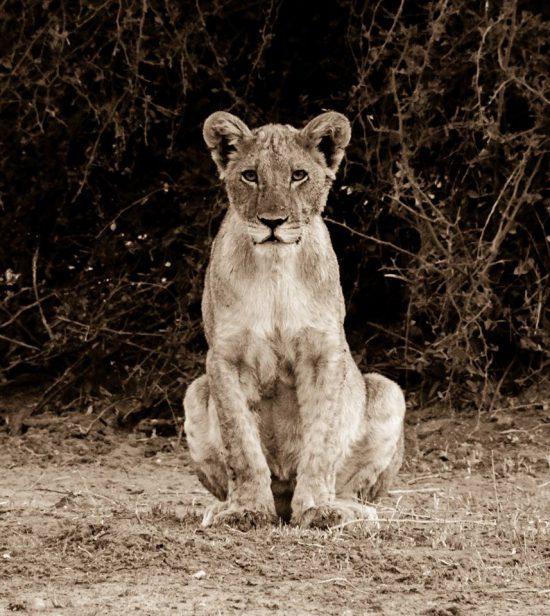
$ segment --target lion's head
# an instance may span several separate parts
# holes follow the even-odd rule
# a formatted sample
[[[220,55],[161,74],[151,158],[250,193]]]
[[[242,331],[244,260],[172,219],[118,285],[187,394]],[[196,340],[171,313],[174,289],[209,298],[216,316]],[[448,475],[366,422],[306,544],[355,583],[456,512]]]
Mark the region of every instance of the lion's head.
[[[304,228],[314,216],[320,214],[325,206],[328,192],[351,135],[350,123],[345,116],[336,112],[326,112],[313,119],[302,130],[286,125],[270,124],[251,130],[237,117],[229,113],[219,111],[209,116],[204,124],[203,135],[226,187],[230,203],[246,225],[252,241],[256,246],[269,245],[295,244],[300,241]]]

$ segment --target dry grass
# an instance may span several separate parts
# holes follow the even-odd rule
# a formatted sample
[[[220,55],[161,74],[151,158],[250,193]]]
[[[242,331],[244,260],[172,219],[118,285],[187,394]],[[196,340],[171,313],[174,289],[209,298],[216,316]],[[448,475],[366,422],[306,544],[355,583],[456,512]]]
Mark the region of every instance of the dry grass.
[[[511,497],[519,491],[500,486],[500,496],[489,490],[486,481],[471,490],[452,477],[445,491],[436,495],[410,494],[380,508],[380,525],[377,530],[370,524],[341,527],[327,531],[305,530],[284,526],[243,533],[232,528],[200,529],[200,513],[193,507],[179,509],[142,503],[141,507],[120,507],[106,499],[86,491],[63,495],[57,512],[41,514],[40,529],[35,516],[24,515],[13,528],[3,553],[11,556],[5,564],[11,571],[16,563],[22,563],[26,575],[61,570],[79,577],[86,573],[100,579],[119,570],[158,567],[181,571],[188,577],[203,569],[211,580],[228,577],[232,583],[242,586],[263,576],[262,571],[269,566],[269,576],[321,585],[344,585],[351,593],[355,587],[395,585],[402,593],[413,587],[419,592],[434,590],[447,593],[464,592],[469,596],[526,593],[542,596],[550,592],[548,581],[550,522],[540,492],[521,499]]]
[[[9,474],[0,481],[1,575],[8,583],[0,593],[0,610],[20,606],[23,612],[45,605],[54,614],[160,614],[171,612],[203,614],[379,614],[426,615],[515,613],[529,616],[544,614],[550,591],[547,574],[550,557],[550,506],[545,418],[532,413],[518,430],[507,423],[478,422],[478,417],[424,419],[415,427],[416,414],[409,418],[407,460],[398,486],[378,505],[379,527],[368,524],[343,525],[326,531],[299,529],[284,525],[244,532],[228,527],[204,529],[200,526],[201,511],[210,498],[188,473],[186,451],[173,448],[178,439],[111,436],[109,448],[93,431],[84,438],[58,437],[43,425],[20,438],[4,440],[2,462]],[[37,456],[35,451],[55,455],[51,458]],[[97,449],[95,458],[84,444]]]

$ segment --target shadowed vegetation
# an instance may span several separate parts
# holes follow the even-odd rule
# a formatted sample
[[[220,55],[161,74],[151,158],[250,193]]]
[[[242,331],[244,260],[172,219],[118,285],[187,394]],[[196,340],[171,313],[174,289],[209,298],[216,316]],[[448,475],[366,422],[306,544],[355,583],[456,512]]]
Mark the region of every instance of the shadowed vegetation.
[[[340,262],[348,310],[347,330],[351,345],[361,366],[387,373],[425,402],[438,398],[453,406],[470,402],[489,409],[502,394],[518,393],[548,369],[549,211],[542,194],[548,162],[548,14],[543,2],[515,0],[483,2],[457,0],[354,2],[344,0],[319,4],[311,16],[302,5],[283,0],[269,2],[141,0],[105,3],[88,0],[23,3],[5,0],[0,21],[1,200],[0,291],[0,381],[4,389],[31,384],[40,389],[40,404],[116,406],[123,418],[171,408],[179,414],[183,388],[202,368],[205,346],[200,324],[201,286],[210,243],[223,214],[223,196],[201,136],[202,121],[214,110],[225,109],[242,116],[252,127],[270,121],[300,125],[324,109],[340,110],[352,120],[354,137],[325,214]]]

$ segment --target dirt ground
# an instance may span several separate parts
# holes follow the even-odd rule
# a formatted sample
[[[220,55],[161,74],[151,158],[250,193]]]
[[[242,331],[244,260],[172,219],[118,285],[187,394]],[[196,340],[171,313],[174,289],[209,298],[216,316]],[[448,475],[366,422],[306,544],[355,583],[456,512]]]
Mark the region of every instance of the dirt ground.
[[[323,531],[301,530],[285,526],[244,533],[230,528],[202,529],[200,523],[201,509],[212,500],[190,472],[184,438],[158,435],[161,426],[146,421],[130,432],[117,429],[108,417],[91,414],[43,415],[24,420],[20,437],[9,435],[10,411],[5,408],[0,434],[0,615],[14,612],[88,616],[94,615],[165,614],[221,615],[229,614],[394,615],[455,616],[473,614],[550,615],[550,410],[543,399],[532,401],[510,401],[509,406],[482,417],[433,409],[408,412],[406,461],[397,486],[379,505],[380,527],[350,526]]]

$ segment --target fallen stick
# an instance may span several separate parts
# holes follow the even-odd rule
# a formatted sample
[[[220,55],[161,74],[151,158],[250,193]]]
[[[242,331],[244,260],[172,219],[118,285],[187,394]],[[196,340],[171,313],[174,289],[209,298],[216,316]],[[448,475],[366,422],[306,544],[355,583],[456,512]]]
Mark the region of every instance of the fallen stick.
[[[409,489],[401,489],[389,490],[388,493],[390,495],[394,495],[414,493],[444,493],[443,488],[430,487],[425,488]]]

